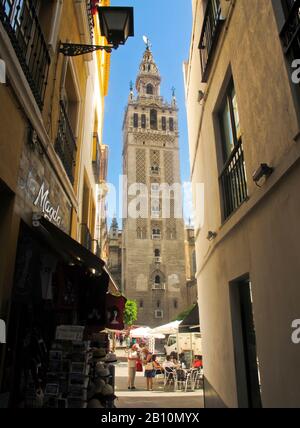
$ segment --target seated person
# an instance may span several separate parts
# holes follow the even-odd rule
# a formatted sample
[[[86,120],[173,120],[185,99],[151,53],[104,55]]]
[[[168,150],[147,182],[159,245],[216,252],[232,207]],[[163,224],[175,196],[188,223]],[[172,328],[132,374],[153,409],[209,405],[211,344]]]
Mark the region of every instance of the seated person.
[[[196,356],[193,364],[193,368],[201,369],[203,368],[202,357],[203,356]]]
[[[175,369],[176,367],[176,366],[172,360],[171,361],[171,356],[167,356],[166,359],[163,364],[163,369]]]

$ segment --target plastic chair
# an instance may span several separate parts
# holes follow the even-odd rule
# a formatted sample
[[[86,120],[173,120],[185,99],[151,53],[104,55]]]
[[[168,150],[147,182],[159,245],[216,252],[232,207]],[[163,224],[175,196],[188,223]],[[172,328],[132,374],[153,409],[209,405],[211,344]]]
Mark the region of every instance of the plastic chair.
[[[177,376],[176,372],[173,368],[167,367],[164,370],[164,388],[172,382],[174,385],[174,389],[176,389],[177,383]]]

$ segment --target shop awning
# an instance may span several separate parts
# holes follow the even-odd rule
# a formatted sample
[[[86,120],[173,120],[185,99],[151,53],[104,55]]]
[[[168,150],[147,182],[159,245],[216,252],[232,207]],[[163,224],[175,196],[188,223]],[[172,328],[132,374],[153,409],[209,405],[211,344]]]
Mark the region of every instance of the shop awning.
[[[59,254],[65,259],[69,260],[70,263],[81,264],[88,268],[93,269],[100,273],[102,272],[105,264],[104,261],[99,258],[60,229],[41,215],[33,214],[33,226],[41,236],[54,251]]]
[[[179,331],[180,333],[187,332],[200,332],[200,326],[199,307],[197,303],[194,308],[192,310],[184,319],[181,323],[179,327]]]

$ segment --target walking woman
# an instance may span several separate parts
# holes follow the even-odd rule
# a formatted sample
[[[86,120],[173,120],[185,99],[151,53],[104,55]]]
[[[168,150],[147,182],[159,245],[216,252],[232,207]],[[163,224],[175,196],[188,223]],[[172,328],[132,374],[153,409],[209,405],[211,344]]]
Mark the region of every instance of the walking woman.
[[[147,382],[147,390],[149,391],[153,391],[153,380],[155,376],[155,371],[153,361],[153,356],[151,352],[146,348],[143,350],[144,356],[143,362],[145,371],[144,374],[145,377]]]

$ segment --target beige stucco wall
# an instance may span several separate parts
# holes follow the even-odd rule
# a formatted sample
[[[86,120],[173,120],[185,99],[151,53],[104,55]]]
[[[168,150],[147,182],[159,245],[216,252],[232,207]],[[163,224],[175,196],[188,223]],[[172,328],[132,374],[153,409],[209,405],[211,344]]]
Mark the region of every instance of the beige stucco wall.
[[[294,140],[299,131],[296,108],[279,37],[279,32],[271,2],[254,1],[238,0],[235,5],[223,28],[207,86],[201,84],[200,60],[198,46],[202,24],[201,1],[194,2],[195,20],[190,59],[186,78],[190,149],[193,183],[205,182],[205,215],[203,228],[197,231],[196,243],[198,272],[198,285],[204,354],[205,376],[226,405],[234,408],[238,405],[237,400],[229,289],[229,282],[249,272],[253,288],[254,310],[258,355],[261,367],[263,406],[300,406],[298,390],[299,381],[300,347],[291,343],[291,321],[300,316],[299,307],[300,290],[297,285],[299,273],[299,234],[298,215],[300,206],[299,187],[300,171],[297,162],[300,152],[299,143]],[[215,113],[220,103],[227,74],[231,66],[238,102],[250,199],[222,226],[219,182],[220,164],[220,141]],[[267,163],[275,168],[274,174],[261,189],[257,188],[250,177],[261,163]],[[206,92],[206,101],[200,105],[195,98],[200,88]],[[206,238],[209,230],[216,231],[218,235],[215,241],[209,242]]]

